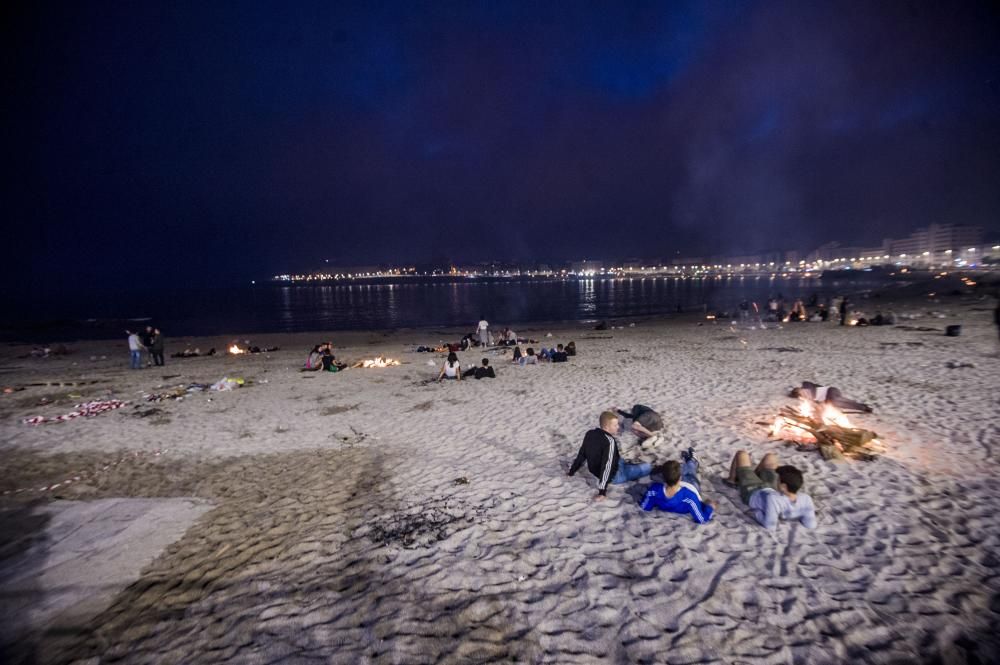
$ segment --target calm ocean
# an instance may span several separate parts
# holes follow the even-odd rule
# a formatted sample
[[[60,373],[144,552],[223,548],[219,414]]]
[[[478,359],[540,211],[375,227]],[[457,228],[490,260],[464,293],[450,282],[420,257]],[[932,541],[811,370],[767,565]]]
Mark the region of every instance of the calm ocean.
[[[124,327],[149,322],[162,329],[167,337],[331,330],[461,326],[472,328],[483,314],[496,326],[521,326],[535,322],[603,320],[669,316],[681,311],[732,311],[744,298],[762,304],[771,296],[783,295],[788,300],[816,295],[822,299],[886,285],[882,278],[857,278],[845,281],[816,278],[765,277],[677,278],[670,277],[566,279],[455,280],[411,278],[388,282],[312,285],[262,284],[237,288],[188,290],[93,297],[93,301],[77,300],[67,303],[35,303],[4,308],[0,337],[6,341],[46,342],[120,337]]]

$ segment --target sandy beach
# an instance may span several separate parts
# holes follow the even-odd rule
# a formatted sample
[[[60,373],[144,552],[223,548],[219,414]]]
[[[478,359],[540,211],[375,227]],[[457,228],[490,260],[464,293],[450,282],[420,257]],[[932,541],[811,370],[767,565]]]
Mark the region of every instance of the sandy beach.
[[[36,359],[25,344],[0,348],[0,383],[19,390],[0,396],[4,544],[0,552],[6,662],[107,663],[843,663],[1000,663],[1000,353],[991,301],[958,298],[897,304],[898,326],[851,328],[829,322],[752,329],[698,317],[597,331],[592,326],[516,327],[545,346],[575,340],[580,353],[568,363],[518,368],[501,355],[486,355],[497,369],[496,380],[435,383],[443,354],[414,352],[416,346],[459,340],[462,330],[408,330],[390,332],[240,335],[239,343],[281,347],[272,353],[172,359],[161,367],[130,371],[125,339],[67,344],[70,354]],[[719,504],[715,519],[702,526],[676,514],[641,512],[634,497],[649,480],[611,487],[607,502],[593,502],[596,480],[584,470],[572,478],[565,473],[601,410],[636,403],[652,405],[667,419],[665,442],[643,451],[629,432],[621,436],[624,457],[662,463],[693,445],[701,460],[702,493]],[[878,432],[887,452],[873,461],[829,462],[812,449],[769,439],[766,425],[789,400],[787,390],[805,380],[831,385],[874,406],[874,413],[852,417],[856,424]],[[109,528],[82,508],[99,500],[153,500],[119,519],[142,523],[161,499],[161,515],[178,517],[159,545],[137,530],[134,550],[117,546],[109,551],[141,565],[114,564],[102,592],[73,595],[72,581],[45,582],[46,556],[67,565],[55,529]],[[743,447],[757,459],[770,450],[801,469],[819,516],[816,530],[783,522],[773,534],[756,524],[735,490],[722,483],[734,452]],[[317,374],[298,371],[312,345],[327,338],[348,364],[381,355],[399,359],[400,366]],[[69,413],[75,404],[110,398],[128,403],[98,415],[30,426],[23,419]],[[246,383],[233,391],[184,393],[183,399],[145,400],[193,383],[211,384],[227,376]],[[167,332],[167,355],[189,346],[223,351],[236,336],[180,340]],[[109,550],[85,540],[77,547],[82,571],[108,560]],[[27,615],[24,608],[45,606],[56,593],[63,599],[53,611]],[[483,352],[460,352],[463,368],[477,365]],[[962,324],[961,337],[943,335],[951,324]]]

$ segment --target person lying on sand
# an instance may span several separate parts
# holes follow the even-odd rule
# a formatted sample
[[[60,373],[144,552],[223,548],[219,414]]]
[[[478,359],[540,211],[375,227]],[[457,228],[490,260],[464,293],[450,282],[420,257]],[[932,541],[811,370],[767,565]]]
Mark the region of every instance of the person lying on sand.
[[[619,484],[650,475],[653,466],[648,463],[631,464],[622,460],[619,451],[619,443],[616,437],[619,431],[619,418],[614,412],[606,411],[599,416],[599,427],[587,432],[579,451],[568,472],[568,476],[573,476],[586,461],[589,472],[598,479],[598,493],[593,500],[600,501],[605,500],[608,484]]]
[[[629,412],[620,409],[616,409],[618,414],[624,418],[632,421],[630,426],[631,430],[640,440],[644,440],[653,436],[658,431],[663,429],[663,420],[659,413],[658,413],[650,407],[636,403]]]
[[[712,519],[715,508],[714,502],[703,500],[700,494],[700,484],[696,475],[699,464],[692,447],[682,453],[683,464],[672,459],[657,468],[659,473],[663,478],[665,483],[654,483],[648,489],[640,505],[644,511],[651,511],[655,509],[667,512],[690,515],[694,522],[702,524]]]
[[[437,380],[439,382],[444,378],[458,380],[460,381],[462,377],[461,372],[461,366],[455,352],[449,352],[447,359],[440,372]]]
[[[839,409],[869,413],[873,412],[872,407],[867,404],[845,398],[838,388],[823,386],[810,382],[803,382],[801,386],[790,391],[789,396],[794,397],[803,397],[819,403],[828,403]]]
[[[751,508],[758,523],[770,530],[776,529],[778,520],[799,520],[805,528],[816,528],[815,508],[810,496],[800,492],[803,484],[803,473],[793,466],[778,466],[777,454],[767,453],[755,470],[751,466],[752,462],[749,453],[740,449],[734,456],[727,482],[738,487],[742,501]]]

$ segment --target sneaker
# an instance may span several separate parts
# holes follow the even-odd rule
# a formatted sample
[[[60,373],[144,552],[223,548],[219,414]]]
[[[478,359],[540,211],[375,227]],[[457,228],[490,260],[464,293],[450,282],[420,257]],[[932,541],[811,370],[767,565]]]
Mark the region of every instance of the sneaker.
[[[686,450],[681,452],[681,457],[684,462],[697,461],[693,447],[690,447]]]

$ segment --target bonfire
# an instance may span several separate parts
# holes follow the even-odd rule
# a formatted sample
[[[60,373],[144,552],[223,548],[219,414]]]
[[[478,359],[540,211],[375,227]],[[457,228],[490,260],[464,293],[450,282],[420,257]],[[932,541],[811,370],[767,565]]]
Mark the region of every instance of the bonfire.
[[[783,407],[768,431],[772,438],[790,441],[803,445],[816,445],[819,452],[826,459],[842,459],[846,457],[869,460],[884,452],[884,448],[876,432],[854,426],[844,413],[829,403],[817,403],[809,399],[800,397],[798,407]]]
[[[393,359],[379,356],[375,358],[362,360],[354,364],[352,367],[357,368],[380,368],[398,365],[400,365],[400,361]]]
[[[237,344],[233,343],[228,349],[228,353],[234,355],[244,354],[248,352],[244,349],[241,349]]]

